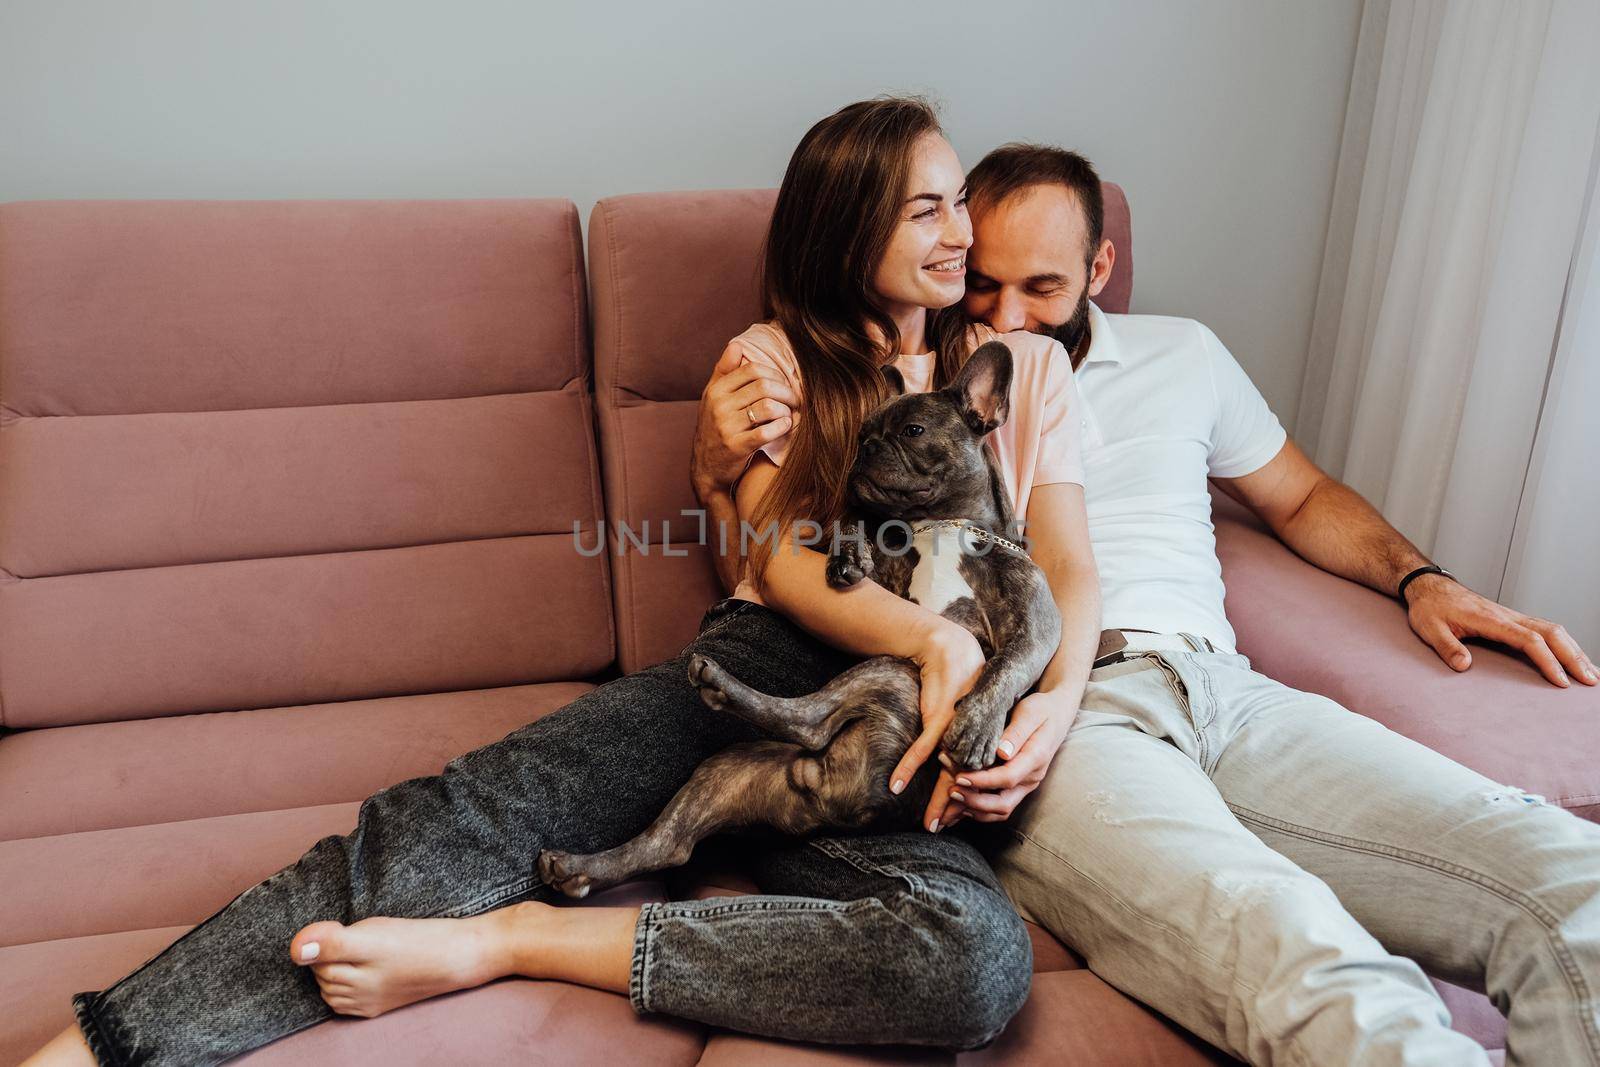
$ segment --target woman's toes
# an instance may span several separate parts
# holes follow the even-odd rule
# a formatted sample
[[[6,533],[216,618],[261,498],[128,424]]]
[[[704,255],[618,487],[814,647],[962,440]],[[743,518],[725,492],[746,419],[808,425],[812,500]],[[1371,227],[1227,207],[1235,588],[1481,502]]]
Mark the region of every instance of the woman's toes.
[[[332,1005],[334,1000],[339,998],[352,999],[357,996],[357,991],[352,987],[340,985],[327,985],[319,983],[318,992],[324,1001]]]
[[[342,962],[313,964],[312,969],[320,985],[352,985],[357,980],[357,968],[353,964]]]
[[[341,961],[350,959],[344,944],[346,927],[342,924],[334,921],[322,921],[307,925],[295,934],[291,941],[290,950],[291,959],[297,964],[308,965],[313,963]]]
[[[323,998],[326,1004],[337,1014],[363,1016],[367,1014],[354,999],[348,996],[332,995],[324,993]]]

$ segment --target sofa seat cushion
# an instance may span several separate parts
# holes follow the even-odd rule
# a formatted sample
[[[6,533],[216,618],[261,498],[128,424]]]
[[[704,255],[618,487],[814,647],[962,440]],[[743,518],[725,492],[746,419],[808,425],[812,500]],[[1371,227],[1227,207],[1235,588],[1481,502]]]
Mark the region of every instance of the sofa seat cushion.
[[[334,703],[59,727],[18,732],[0,738],[0,842],[212,817],[356,801],[405,778],[438,773],[450,759],[496,740],[562,706],[593,687],[586,683],[549,683]]]
[[[63,727],[23,732],[0,739],[0,816],[7,831],[0,843],[0,946],[199,922],[245,889],[299,858],[316,840],[352,830],[363,798],[406,778],[437,773],[454,757],[494,741],[556,709],[592,687],[584,683],[558,683],[332,704]]]
[[[1240,506],[1214,493],[1218,546],[1227,592],[1226,611],[1255,670],[1299,689],[1322,694],[1501,783],[1539,794],[1580,816],[1600,822],[1600,691],[1577,683],[1564,690],[1547,683],[1520,654],[1475,642],[1471,669],[1457,675],[1411,632],[1404,612],[1394,600],[1303,563]]]
[[[664,1017],[638,1018],[624,997],[562,983],[512,979],[407,1007],[374,1020],[338,1018],[273,1043],[234,1062],[260,1067],[281,1063],[331,1063],[390,1066],[443,1063],[632,1063],[667,1066],[695,1064],[705,1040],[702,1027]],[[0,1003],[7,1006],[7,1024],[0,1028],[0,1063],[17,1062],[72,1022],[70,998],[76,992],[105,988],[155,955],[190,929],[183,925],[61,939],[0,948]],[[593,905],[637,904],[662,898],[660,883],[638,882],[595,897]]]
[[[1175,1025],[1119,993],[1085,969],[1035,974],[1029,999],[998,1038],[985,1049],[958,1054],[918,1048],[843,1047],[772,1041],[729,1033],[715,1033],[708,1042],[699,1067],[732,1067],[759,1062],[766,1067],[888,1067],[892,1065],[945,1065],[967,1067],[1052,1063],[1093,1064],[1097,1067],[1196,1067],[1237,1062],[1193,1038]]]
[[[1467,989],[1433,978],[1432,982],[1451,1015],[1452,1028],[1476,1040],[1488,1050],[1505,1049],[1507,1028],[1505,1018],[1484,993]]]
[[[324,837],[349,833],[355,826],[361,804],[345,803],[0,842],[0,896],[7,904],[0,912],[0,946],[196,923],[229,904],[237,895],[291,863]],[[666,899],[665,885],[647,877],[616,888],[619,893],[631,886],[650,885],[653,899]]]
[[[230,1062],[240,1067],[297,1067],[304,1064],[337,1064],[349,1067],[432,1067],[439,1064],[618,1065],[645,1067],[687,1067],[699,1061],[706,1040],[703,1026],[661,1015],[638,1016],[624,996],[560,982],[511,979],[417,1003],[372,1020],[338,1018],[283,1039]]]
[[[151,958],[189,929],[189,924],[172,927],[137,930],[0,947],[0,1004],[5,1005],[6,1023],[0,1027],[0,1063],[18,1063],[74,1020],[70,999],[76,992],[103,989]]]

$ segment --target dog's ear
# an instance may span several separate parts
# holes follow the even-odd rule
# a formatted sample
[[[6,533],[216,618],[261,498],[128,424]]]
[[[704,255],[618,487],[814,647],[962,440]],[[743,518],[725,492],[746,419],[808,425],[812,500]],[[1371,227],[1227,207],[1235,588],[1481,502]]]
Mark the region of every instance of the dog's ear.
[[[893,396],[903,396],[906,392],[906,386],[901,372],[891,364],[886,364],[879,368]]]
[[[1009,349],[1003,342],[991,341],[979,347],[963,365],[956,379],[946,390],[956,402],[964,420],[975,435],[982,436],[988,434],[1005,422],[1009,414],[1009,393],[1012,374],[1012,357]]]

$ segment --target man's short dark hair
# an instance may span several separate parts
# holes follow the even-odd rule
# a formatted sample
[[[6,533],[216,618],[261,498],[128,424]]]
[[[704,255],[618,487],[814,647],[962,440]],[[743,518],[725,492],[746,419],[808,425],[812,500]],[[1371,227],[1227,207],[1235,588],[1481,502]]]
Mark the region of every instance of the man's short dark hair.
[[[1083,208],[1087,225],[1089,246],[1085,254],[1092,259],[1103,237],[1104,208],[1100,179],[1092,164],[1078,153],[1052,146],[1012,141],[988,153],[967,176],[969,204],[979,208],[1000,204],[1015,193],[1040,184],[1062,184],[1074,192]]]

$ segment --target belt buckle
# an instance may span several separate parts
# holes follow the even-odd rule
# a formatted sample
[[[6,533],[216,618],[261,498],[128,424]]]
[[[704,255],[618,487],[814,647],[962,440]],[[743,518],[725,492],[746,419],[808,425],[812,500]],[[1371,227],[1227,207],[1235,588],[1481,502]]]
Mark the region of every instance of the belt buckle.
[[[1124,650],[1128,645],[1127,639],[1121,630],[1103,630],[1100,635],[1096,656],[1092,664],[1092,670],[1120,662],[1123,658]]]

